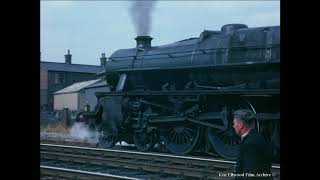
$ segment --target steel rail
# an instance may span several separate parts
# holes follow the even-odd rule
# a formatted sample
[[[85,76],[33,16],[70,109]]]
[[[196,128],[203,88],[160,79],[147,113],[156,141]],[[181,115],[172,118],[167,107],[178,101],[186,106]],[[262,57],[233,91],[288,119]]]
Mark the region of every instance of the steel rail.
[[[41,139],[41,143],[44,144],[56,144],[63,145],[76,146],[81,147],[79,146],[88,147],[93,147],[91,148],[97,147],[97,143],[82,141],[79,140],[79,141],[64,140],[58,139],[57,140],[53,139]]]
[[[98,173],[91,172],[79,170],[70,169],[53,167],[47,166],[40,166],[40,170],[41,176],[50,176],[58,178],[58,179],[63,178],[67,178],[81,180],[87,180],[91,179],[98,180],[139,180],[141,179],[123,176],[119,176],[115,175]]]

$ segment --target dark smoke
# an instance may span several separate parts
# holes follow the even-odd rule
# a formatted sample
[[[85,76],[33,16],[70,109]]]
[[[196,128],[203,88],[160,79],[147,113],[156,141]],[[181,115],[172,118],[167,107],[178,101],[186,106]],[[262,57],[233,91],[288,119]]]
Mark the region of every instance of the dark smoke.
[[[130,8],[130,13],[136,30],[137,36],[145,36],[150,35],[151,26],[152,20],[151,16],[152,10],[154,6],[156,1],[154,0],[150,0],[148,1],[133,1],[131,2],[132,4]]]

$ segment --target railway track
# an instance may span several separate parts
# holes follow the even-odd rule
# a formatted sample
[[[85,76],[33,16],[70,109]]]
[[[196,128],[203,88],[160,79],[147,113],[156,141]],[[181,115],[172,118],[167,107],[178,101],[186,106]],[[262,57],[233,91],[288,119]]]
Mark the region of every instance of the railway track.
[[[141,179],[223,179],[233,179],[232,174],[235,162],[215,159],[179,156],[154,153],[148,153],[118,150],[100,149],[94,148],[46,144],[40,144],[41,154],[41,164],[52,167],[60,167],[72,169],[79,169],[82,171],[90,171],[96,173],[111,174],[120,176],[124,176]],[[280,178],[280,166],[273,166],[272,171],[275,180]]]
[[[83,141],[77,141],[61,140],[57,140],[48,139],[44,140],[39,141],[43,144],[51,144],[60,145],[75,146],[90,147],[94,148],[97,147],[96,143],[89,142]]]
[[[98,141],[97,137],[84,137],[82,138],[71,136],[70,133],[47,133],[43,132],[41,133],[40,134],[40,143],[45,144],[68,145],[66,146],[77,146],[86,147],[97,148],[98,146]],[[119,142],[115,144],[115,146],[111,148],[114,149],[133,150],[135,150],[136,149],[134,145],[130,144],[130,145],[127,144],[123,145]]]

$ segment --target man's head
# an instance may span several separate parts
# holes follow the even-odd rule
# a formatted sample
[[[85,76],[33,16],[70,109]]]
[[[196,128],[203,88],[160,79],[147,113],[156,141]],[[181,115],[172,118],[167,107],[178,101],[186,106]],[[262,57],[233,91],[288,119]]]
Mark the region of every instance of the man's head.
[[[245,110],[238,110],[234,112],[233,127],[235,130],[236,134],[240,136],[249,131],[255,127],[255,117],[254,113],[250,110],[243,109]]]

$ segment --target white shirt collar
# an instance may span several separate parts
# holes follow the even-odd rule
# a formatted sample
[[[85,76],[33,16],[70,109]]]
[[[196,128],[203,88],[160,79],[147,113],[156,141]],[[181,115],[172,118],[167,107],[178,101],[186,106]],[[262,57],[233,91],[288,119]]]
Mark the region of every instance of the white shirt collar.
[[[244,137],[248,135],[249,131],[241,135],[241,139],[242,141]]]

